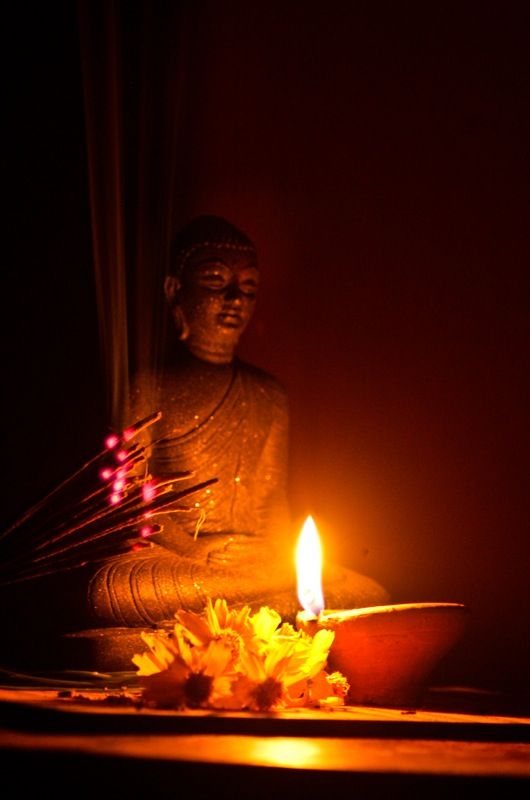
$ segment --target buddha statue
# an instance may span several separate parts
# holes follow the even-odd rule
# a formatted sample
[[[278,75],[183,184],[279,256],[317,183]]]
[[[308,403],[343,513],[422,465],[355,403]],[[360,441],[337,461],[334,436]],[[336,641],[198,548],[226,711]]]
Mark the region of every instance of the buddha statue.
[[[159,410],[162,418],[146,431],[147,471],[154,482],[187,472],[190,486],[216,477],[217,481],[192,496],[190,505],[160,518],[162,531],[152,536],[149,548],[110,559],[97,570],[89,585],[89,604],[99,624],[133,627],[158,624],[171,619],[177,607],[201,612],[207,597],[223,596],[230,605],[274,606],[286,619],[293,620],[298,609],[287,485],[289,413],[286,391],[272,375],[237,358],[236,347],[254,312],[260,275],[256,250],[249,238],[225,219],[207,215],[193,220],[175,239],[170,273],[165,280],[165,293],[174,324],[174,337],[167,348],[161,370],[137,376],[131,398],[130,423]],[[384,589],[369,578],[345,569],[334,568],[326,581],[327,606],[344,608],[379,604],[389,599]]]
[[[89,630],[97,639],[96,668],[130,668],[130,656],[141,647],[140,632],[151,626],[170,626],[178,609],[201,612],[208,598],[224,597],[230,606],[271,606],[292,623],[300,606],[297,596],[293,540],[287,492],[289,417],[287,393],[275,377],[237,357],[235,349],[254,312],[260,275],[256,250],[249,237],[223,218],[203,215],[189,223],[176,237],[164,289],[173,326],[159,368],[145,371],[134,378],[127,418],[130,425],[158,411],[160,418],[141,433],[146,460],[139,466],[154,487],[173,478],[184,488],[207,484],[187,498],[182,506],[157,516],[157,532],[150,535],[147,547],[111,556],[91,569],[85,582],[85,613],[70,629],[78,640]],[[370,578],[339,566],[328,565],[324,576],[327,608],[348,608],[372,606],[388,602],[386,590]],[[104,647],[112,649],[111,667]],[[79,579],[74,577],[75,591],[79,592]]]

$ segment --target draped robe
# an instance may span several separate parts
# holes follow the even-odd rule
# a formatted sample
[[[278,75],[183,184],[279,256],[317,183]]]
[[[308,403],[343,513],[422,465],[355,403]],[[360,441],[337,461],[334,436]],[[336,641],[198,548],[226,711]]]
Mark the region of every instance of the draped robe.
[[[231,367],[226,386],[210,407],[196,414],[201,401],[185,403],[187,422],[183,425],[182,402],[176,407],[181,390],[179,373],[168,370],[159,377],[144,378],[136,389],[138,416],[160,409],[163,417],[149,432],[149,441],[145,443],[149,474],[159,481],[189,472],[188,477],[178,477],[179,488],[189,488],[214,478],[215,482],[185,498],[185,507],[156,518],[164,527],[161,533],[154,535],[150,549],[109,559],[95,574],[89,585],[89,603],[99,624],[133,626],[158,623],[172,618],[176,609],[203,610],[206,596],[223,596],[233,603],[267,599],[272,591],[295,593],[287,498],[288,406],[285,390],[273,377],[261,370],[236,359]]]

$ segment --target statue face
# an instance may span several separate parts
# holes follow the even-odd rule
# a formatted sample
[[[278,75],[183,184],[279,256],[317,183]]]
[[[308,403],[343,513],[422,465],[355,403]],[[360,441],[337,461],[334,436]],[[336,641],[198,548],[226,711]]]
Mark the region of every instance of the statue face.
[[[200,357],[212,361],[228,361],[232,359],[234,350],[253,313],[256,299],[259,277],[255,255],[250,252],[213,247],[202,248],[192,255],[185,266],[178,291],[178,301],[189,330],[186,343],[190,350]]]

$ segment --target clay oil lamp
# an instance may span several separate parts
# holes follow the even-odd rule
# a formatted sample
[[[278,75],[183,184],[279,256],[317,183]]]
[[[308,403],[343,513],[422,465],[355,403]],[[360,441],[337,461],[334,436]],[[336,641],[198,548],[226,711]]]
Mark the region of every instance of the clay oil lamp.
[[[469,609],[464,604],[432,602],[407,603],[348,609],[325,609],[321,580],[322,570],[322,553],[319,535],[312,517],[307,517],[298,540],[296,558],[298,597],[304,610],[299,612],[296,619],[297,627],[312,635],[324,627],[336,634],[329,654],[328,669],[340,671],[350,683],[348,699],[349,704],[391,707],[416,707],[420,702],[433,670],[462,636],[468,621]]]

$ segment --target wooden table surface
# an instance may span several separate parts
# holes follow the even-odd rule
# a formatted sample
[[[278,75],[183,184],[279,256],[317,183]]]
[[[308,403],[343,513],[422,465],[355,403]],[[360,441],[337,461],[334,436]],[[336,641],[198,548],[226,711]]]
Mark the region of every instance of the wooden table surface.
[[[367,793],[372,797],[447,797],[463,791],[498,790],[503,797],[530,796],[530,717],[523,714],[446,711],[428,708],[394,709],[352,706],[330,710],[294,710],[274,714],[155,711],[126,704],[116,693],[98,690],[66,691],[18,686],[0,689],[0,743],[2,784],[18,792],[35,787],[53,791],[55,797],[180,797],[183,785],[192,785],[191,800],[201,797],[320,797],[325,800],[328,793]]]

